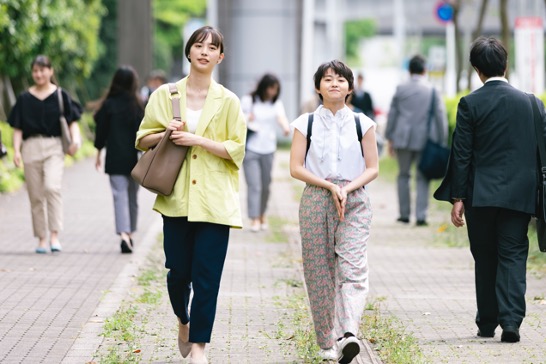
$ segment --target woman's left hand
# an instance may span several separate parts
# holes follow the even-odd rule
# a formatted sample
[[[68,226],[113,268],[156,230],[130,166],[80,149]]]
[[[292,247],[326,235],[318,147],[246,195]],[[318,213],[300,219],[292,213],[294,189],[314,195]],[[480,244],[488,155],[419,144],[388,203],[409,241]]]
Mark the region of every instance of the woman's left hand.
[[[193,146],[200,145],[203,139],[202,137],[189,132],[183,131],[173,131],[171,134],[170,138],[173,142],[174,144],[182,146]]]
[[[347,200],[348,193],[345,187],[342,187],[340,190],[340,220],[342,221],[344,220],[344,216]]]

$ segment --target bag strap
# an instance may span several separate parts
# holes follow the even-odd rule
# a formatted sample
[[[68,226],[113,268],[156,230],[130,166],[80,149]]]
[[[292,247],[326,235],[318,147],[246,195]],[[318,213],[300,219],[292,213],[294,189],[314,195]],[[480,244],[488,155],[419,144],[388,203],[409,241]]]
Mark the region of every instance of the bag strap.
[[[65,115],[64,114],[64,103],[63,101],[61,87],[57,87],[58,100],[61,116]]]
[[[540,159],[541,167],[541,171],[543,180],[546,180],[546,148],[543,135],[544,135],[544,130],[540,116],[540,113],[537,105],[535,96],[532,94],[527,94],[531,102],[532,107],[532,111],[534,122],[535,128],[535,132]]]
[[[176,121],[181,121],[180,104],[179,99],[180,101],[180,95],[177,88],[175,83],[169,83],[169,89],[171,96],[172,105],[173,113],[173,119],[178,120]]]
[[[431,125],[434,114],[435,104],[435,95],[436,93],[434,87],[432,89],[432,96],[430,106],[427,123],[427,136],[429,132],[430,134]]]

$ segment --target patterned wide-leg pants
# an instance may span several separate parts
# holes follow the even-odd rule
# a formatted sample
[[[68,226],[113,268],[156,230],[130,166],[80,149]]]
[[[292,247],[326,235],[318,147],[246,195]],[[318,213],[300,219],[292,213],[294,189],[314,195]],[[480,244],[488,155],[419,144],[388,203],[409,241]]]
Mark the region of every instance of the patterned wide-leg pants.
[[[337,339],[347,332],[357,335],[369,288],[367,256],[367,244],[372,216],[371,206],[367,192],[364,188],[354,191],[348,195],[344,221],[340,221],[330,191],[316,186],[307,185],[304,190],[299,209],[299,215],[304,275],[318,344],[320,348],[327,349],[333,346]],[[332,181],[339,185],[346,185],[348,181]]]

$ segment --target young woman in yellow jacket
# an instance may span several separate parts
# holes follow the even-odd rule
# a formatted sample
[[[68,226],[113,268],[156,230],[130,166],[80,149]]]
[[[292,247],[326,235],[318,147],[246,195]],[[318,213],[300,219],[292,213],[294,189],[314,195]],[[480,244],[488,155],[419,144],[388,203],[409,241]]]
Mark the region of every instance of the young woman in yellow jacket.
[[[178,145],[190,146],[187,155],[171,196],[157,196],[154,208],[163,216],[164,230],[164,248],[166,256],[167,284],[173,310],[179,321],[178,345],[183,358],[191,353],[191,363],[206,363],[205,346],[210,340],[215,316],[219,286],[228,245],[230,227],[242,228],[238,187],[238,175],[245,153],[246,126],[238,98],[230,91],[211,79],[213,70],[224,59],[222,34],[212,27],[204,26],[193,33],[185,46],[185,54],[191,66],[189,76],[175,83],[180,95],[182,123],[172,119],[171,96],[167,85],[163,85],[151,95],[137,136],[136,145],[138,149],[145,150],[156,145],[162,137],[166,129],[172,129],[171,140]],[[193,296],[190,309],[190,294],[193,289]]]

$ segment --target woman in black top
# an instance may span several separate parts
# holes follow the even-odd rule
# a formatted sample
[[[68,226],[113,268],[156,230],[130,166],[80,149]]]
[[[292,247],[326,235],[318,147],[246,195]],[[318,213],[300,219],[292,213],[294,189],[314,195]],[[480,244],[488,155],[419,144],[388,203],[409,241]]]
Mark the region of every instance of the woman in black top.
[[[114,202],[116,233],[121,236],[121,253],[131,253],[133,248],[132,233],[136,230],[138,207],[137,199],[138,185],[132,178],[130,174],[138,159],[138,151],[134,148],[136,134],[144,113],[142,104],[137,94],[138,78],[133,68],[129,66],[121,66],[114,74],[109,90],[104,101],[95,115],[96,127],[95,146],[97,150],[96,165],[97,170],[101,169],[101,150],[106,146],[105,171],[108,175],[109,173]]]
[[[50,236],[49,244],[52,252],[60,252],[62,248],[58,236],[63,226],[61,189],[64,163],[64,156],[61,139],[60,116],[61,111],[59,105],[57,86],[53,81],[54,71],[47,56],[38,55],[31,64],[34,85],[20,95],[8,118],[8,122],[13,128],[14,163],[18,168],[24,164],[24,173],[31,206],[34,235],[40,240],[35,253],[43,254],[47,253],[47,235],[48,229]],[[81,143],[78,123],[82,110],[80,105],[71,99],[66,92],[62,89],[62,99],[65,117],[68,121],[73,143],[70,147],[69,154],[74,155]]]

